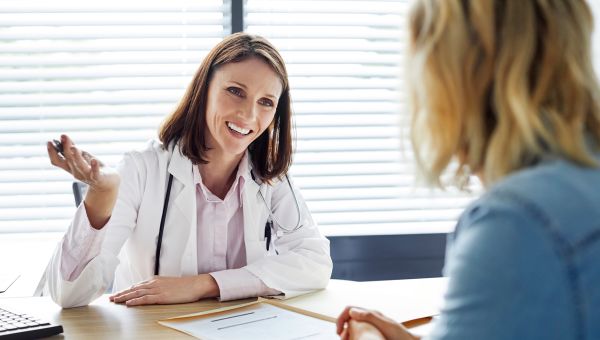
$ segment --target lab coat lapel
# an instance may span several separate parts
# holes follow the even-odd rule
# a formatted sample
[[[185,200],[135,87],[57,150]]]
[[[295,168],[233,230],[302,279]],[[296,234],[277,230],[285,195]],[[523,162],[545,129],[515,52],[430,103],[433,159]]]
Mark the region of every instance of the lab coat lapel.
[[[262,242],[264,230],[260,227],[260,223],[264,218],[262,209],[266,209],[262,205],[264,204],[260,197],[259,190],[261,190],[262,194],[266,196],[266,185],[260,186],[253,180],[249,180],[244,183],[243,204],[244,232],[244,236],[246,251],[246,259],[248,264],[254,262],[263,256],[262,247],[260,247],[265,245]]]
[[[174,177],[171,195],[171,202],[168,207],[174,212],[166,219],[169,221],[168,225],[172,230],[169,237],[171,240],[170,244],[184,246],[183,253],[175,251],[173,253],[179,253],[181,257],[172,261],[181,260],[179,273],[173,273],[173,275],[182,275],[184,276],[197,274],[197,225],[195,186],[193,182],[192,165],[191,161],[180,153],[177,146],[174,148],[168,170]],[[165,229],[165,236],[169,234]]]

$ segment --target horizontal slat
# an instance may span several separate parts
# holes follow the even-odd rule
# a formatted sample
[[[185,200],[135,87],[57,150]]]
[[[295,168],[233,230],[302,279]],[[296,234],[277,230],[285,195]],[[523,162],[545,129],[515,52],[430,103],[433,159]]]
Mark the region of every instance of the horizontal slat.
[[[0,206],[2,209],[19,208],[36,208],[41,206],[46,207],[63,207],[74,206],[74,195],[70,193],[47,195],[41,195],[37,194],[29,195],[18,195],[0,196]]]
[[[294,182],[303,190],[310,189],[345,188],[359,188],[363,187],[372,188],[378,187],[411,186],[414,182],[413,174],[407,175],[395,174],[385,175],[379,174],[377,175],[363,175],[341,176],[311,177],[297,177]]]
[[[122,77],[142,77],[171,76],[180,74],[191,76],[197,68],[197,64],[182,64],[164,65],[153,64],[149,65],[106,65],[82,67],[50,68],[41,70],[27,69],[4,69],[0,75],[0,81],[13,81],[38,80],[43,79],[54,80],[78,78],[99,78]]]
[[[412,174],[414,171],[412,164],[390,163],[378,163],[375,167],[373,164],[363,163],[356,163],[352,164],[330,164],[326,166],[314,166],[310,164],[293,164],[290,171],[293,176],[302,176],[306,177],[311,176],[328,176],[349,175],[368,174],[366,175],[383,174]]]
[[[47,218],[41,219],[9,220],[0,220],[0,231],[3,233],[29,233],[52,232],[64,232],[67,228],[74,213],[74,208],[73,211],[68,218],[58,219],[51,219]]]
[[[398,128],[395,126],[379,127],[381,126],[374,126],[368,129],[357,127],[332,128],[330,127],[307,127],[297,134],[297,138],[300,140],[305,139],[338,139],[359,138],[398,137]]]
[[[415,221],[399,223],[400,222],[382,223],[368,223],[346,224],[329,224],[320,228],[323,234],[328,237],[341,236],[357,236],[380,235],[420,234],[443,234],[453,232],[456,224],[456,220],[448,220],[446,221]]]
[[[96,26],[100,25],[105,26],[118,25],[122,26],[145,25],[221,25],[228,24],[228,18],[222,14],[217,12],[186,12],[179,11],[175,12],[138,12],[136,16],[123,12],[101,13],[71,12],[59,13],[0,13],[0,26],[33,26],[37,27],[42,26]]]
[[[93,129],[91,127],[89,131],[78,131],[70,134],[74,140],[79,141],[79,143],[96,142],[104,141],[107,142],[117,141],[121,142],[125,141],[142,143],[150,138],[154,138],[157,134],[156,129],[145,130],[139,129],[128,131],[115,131],[111,130],[107,131]],[[32,136],[28,134],[14,133],[6,133],[0,134],[0,145],[11,145],[34,144],[42,145],[46,141],[57,137],[57,133],[64,131],[60,129],[56,131],[44,131],[44,136],[35,136],[36,140],[32,140]]]
[[[66,13],[70,12],[85,13],[104,13],[127,12],[139,13],[140,11],[147,12],[156,12],[161,13],[171,11],[184,11],[189,13],[196,12],[226,12],[228,9],[222,0],[217,1],[213,0],[194,1],[186,0],[171,0],[167,2],[158,0],[145,0],[142,8],[138,2],[132,1],[110,0],[104,0],[101,2],[84,2],[76,0],[55,0],[50,3],[44,2],[37,0],[20,0],[18,1],[5,1],[0,8],[0,13]]]
[[[348,211],[337,213],[315,213],[314,218],[320,225],[325,226],[329,224],[353,224],[376,223],[402,223],[428,221],[449,221],[456,220],[462,211],[461,207],[454,209],[427,209],[427,214],[424,214],[422,209],[414,210],[363,212],[365,211],[358,212]]]
[[[378,14],[401,13],[407,11],[409,3],[406,1],[320,1],[281,1],[261,0],[263,1],[251,0],[245,7],[246,11],[250,13],[286,13],[296,15],[299,13],[308,13],[312,14],[321,13],[327,13],[339,15],[350,14]]]
[[[440,210],[462,208],[471,202],[472,198],[467,196],[463,197],[443,197],[439,194],[431,197],[394,198],[389,199],[352,200],[330,201],[312,201],[308,203],[309,208],[313,214],[352,211],[357,212],[394,211],[417,210],[426,207]]]
[[[2,122],[4,123],[0,127],[0,133],[12,133],[16,132],[23,133],[27,132],[52,131],[62,131],[66,132],[71,131],[94,130],[101,129],[120,130],[149,129],[158,127],[163,117],[148,117],[144,119],[134,118],[120,118],[116,121],[109,119],[86,119],[88,118],[54,120],[30,121],[23,120]]]
[[[0,41],[6,43],[15,40],[79,40],[102,39],[142,39],[149,38],[153,39],[160,38],[214,38],[225,33],[223,25],[185,25],[179,24],[177,25],[166,25],[162,26],[158,25],[120,26],[72,26],[42,27],[13,27],[4,30],[0,30]]]
[[[193,50],[203,51],[208,50],[221,40],[217,38],[197,38],[193,39],[179,38],[157,38],[155,39],[99,39],[87,41],[50,40],[34,41],[25,40],[11,43],[0,44],[0,53],[12,54],[23,53],[69,53],[92,52],[119,51],[160,51]]]
[[[402,45],[402,41],[398,42],[394,41],[384,41],[365,39],[329,39],[325,38],[321,39],[294,39],[290,41],[286,39],[278,38],[271,38],[270,40],[282,53],[286,53],[288,51],[332,51],[363,52],[398,53],[399,49]]]
[[[29,94],[0,95],[0,105],[7,107],[32,106],[30,104],[35,104],[46,107],[51,106],[78,105],[108,105],[138,103],[173,103],[173,107],[183,95],[184,89],[173,90],[165,89],[156,90],[136,91],[108,91],[88,93],[73,93],[69,94],[59,93]],[[113,123],[114,126],[119,123]],[[18,121],[14,122],[18,125]],[[6,129],[12,129],[7,127]]]
[[[349,13],[341,15],[333,15],[330,13],[295,13],[292,15],[280,15],[284,13],[270,12],[272,13],[248,13],[245,22],[245,23],[251,31],[253,26],[267,25],[280,26],[284,25],[303,26],[334,26],[338,27],[343,26],[363,26],[385,28],[399,28],[398,24],[401,20],[401,15],[387,13],[379,15],[356,13]]]
[[[269,35],[271,39],[305,39],[309,38],[316,39],[332,38],[339,39],[366,39],[383,41],[383,40],[399,42],[406,38],[400,31],[392,30],[385,30],[369,27],[360,27],[346,26],[342,27],[322,26],[303,26],[300,30],[298,26],[292,26],[282,25],[278,26],[274,25],[266,26],[257,25],[252,28],[253,33],[260,35]]]
[[[28,94],[36,94],[39,96],[49,96],[55,94],[61,95],[67,93],[87,93],[97,91],[142,90],[155,90],[159,88],[163,90],[176,89],[183,92],[190,81],[190,75],[178,77],[171,76],[157,77],[103,78],[82,80],[78,79],[70,80],[55,80],[41,81],[37,80],[19,81],[0,81],[0,94],[4,95],[13,93]],[[69,102],[67,105],[71,106],[74,104]]]
[[[161,64],[196,63],[199,65],[206,54],[208,50],[196,51],[186,51],[174,50],[172,51],[153,51],[151,54],[144,51],[128,51],[124,52],[114,51],[106,51],[90,53],[86,52],[58,53],[7,54],[0,55],[0,67],[55,67],[64,66],[71,67],[76,66],[99,65],[132,64]]]
[[[108,118],[134,116],[164,116],[175,108],[173,103],[166,104],[154,103],[150,105],[146,104],[137,103],[135,104],[109,105],[77,105],[46,107],[35,106],[21,107],[0,107],[0,115],[4,120],[40,118],[51,119],[74,118],[84,117],[95,118],[101,117]]]

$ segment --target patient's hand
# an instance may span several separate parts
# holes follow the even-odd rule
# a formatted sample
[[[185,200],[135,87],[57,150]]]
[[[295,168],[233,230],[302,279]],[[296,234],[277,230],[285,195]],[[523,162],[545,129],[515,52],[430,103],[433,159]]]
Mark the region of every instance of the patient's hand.
[[[384,340],[386,339],[382,333],[374,326],[371,324],[366,322],[362,322],[350,319],[346,324],[346,328],[344,328],[339,337],[343,340]]]
[[[414,340],[419,338],[414,336],[401,324],[385,316],[379,312],[348,306],[344,310],[337,319],[337,332],[343,340],[350,339],[387,339]]]

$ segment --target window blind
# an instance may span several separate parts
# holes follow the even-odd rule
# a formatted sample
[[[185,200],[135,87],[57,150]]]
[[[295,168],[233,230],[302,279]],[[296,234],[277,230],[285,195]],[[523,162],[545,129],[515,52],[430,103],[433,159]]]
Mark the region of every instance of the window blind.
[[[96,155],[107,164],[114,166],[126,151],[142,147],[148,139],[155,138],[158,124],[176,105],[196,69],[208,50],[230,32],[230,5],[228,0],[112,1],[93,2],[56,0],[51,2],[39,1],[5,1],[0,1],[0,232],[65,231],[74,212],[71,178],[68,174],[51,166],[47,157],[45,142],[64,133],[69,134],[79,146]]]
[[[291,172],[325,235],[347,235],[444,232],[451,231],[463,207],[475,196],[449,189],[444,191],[415,187],[413,159],[408,136],[408,116],[405,97],[403,69],[407,35],[406,17],[411,1],[404,0],[388,1],[309,1],[286,0],[280,1],[248,0],[245,4],[245,31],[266,36],[279,48],[288,66],[298,142]]]

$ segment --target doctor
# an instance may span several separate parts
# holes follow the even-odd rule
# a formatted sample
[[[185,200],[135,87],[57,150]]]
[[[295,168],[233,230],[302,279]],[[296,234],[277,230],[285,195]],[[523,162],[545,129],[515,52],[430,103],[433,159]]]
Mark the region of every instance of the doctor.
[[[287,298],[327,286],[332,268],[328,240],[321,235],[302,198],[287,176],[292,154],[291,107],[287,73],[282,57],[270,43],[261,37],[240,33],[227,37],[210,51],[200,66],[178,107],[164,122],[159,131],[160,141],[151,141],[143,151],[126,153],[116,171],[104,167],[100,161],[77,147],[67,135],[61,135],[63,153],[57,152],[50,141],[47,146],[51,163],[89,185],[84,202],[80,205],[68,230],[54,253],[46,273],[49,292],[55,302],[65,308],[86,305],[104,293],[112,282],[115,293],[110,300],[129,305],[186,303],[212,297],[228,300],[263,295],[279,295]]]

